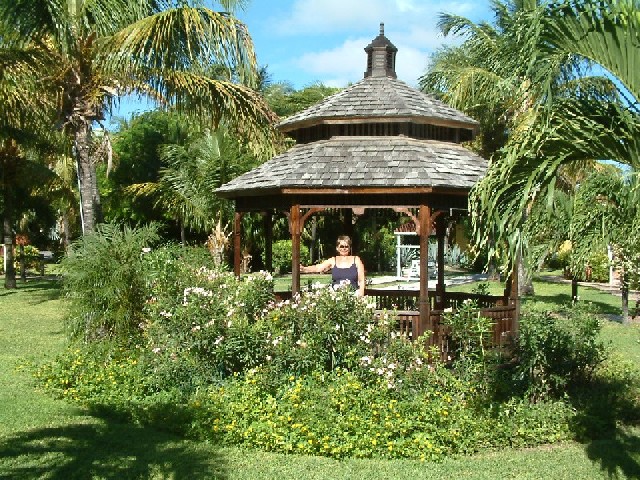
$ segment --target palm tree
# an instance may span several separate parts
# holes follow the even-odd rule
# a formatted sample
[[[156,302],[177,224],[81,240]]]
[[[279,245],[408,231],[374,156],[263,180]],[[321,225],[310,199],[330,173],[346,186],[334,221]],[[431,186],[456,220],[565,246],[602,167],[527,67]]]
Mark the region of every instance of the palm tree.
[[[440,16],[439,27],[444,35],[463,34],[465,39],[461,46],[441,49],[433,57],[428,71],[421,79],[421,87],[425,90],[438,95],[446,102],[478,119],[481,125],[481,133],[471,147],[486,158],[495,160],[512,135],[526,124],[533,108],[561,90],[568,89],[573,80],[566,72],[573,59],[565,55],[550,56],[539,68],[545,71],[553,81],[552,87],[545,91],[532,87],[536,84],[529,70],[527,59],[533,58],[534,51],[529,43],[522,40],[536,35],[544,13],[544,8],[535,0],[493,1],[492,6],[495,17],[494,24],[484,23],[476,24],[463,17],[444,14]],[[474,225],[480,225],[483,242],[477,242],[489,246],[489,260],[497,256],[498,249],[489,239],[494,238],[500,241],[499,235],[493,231],[493,223],[476,221]],[[533,293],[532,277],[522,263],[518,269],[520,276],[520,293]],[[533,205],[529,204],[524,212],[530,212]],[[519,232],[524,229],[523,220],[519,225]]]
[[[185,144],[169,143],[160,147],[160,159],[165,166],[159,172],[159,177],[157,181],[133,184],[125,189],[125,193],[132,194],[136,197],[146,197],[153,198],[157,207],[159,207],[179,224],[183,245],[185,241],[185,227],[201,232],[210,231],[221,220],[228,221],[232,218],[228,203],[216,197],[213,192],[223,184],[254,166],[252,157],[244,155],[239,151],[236,144],[223,129],[213,132],[207,129],[199,132],[193,127]]]
[[[595,253],[605,252],[609,245],[615,254],[613,263],[621,273],[620,281],[621,285],[623,322],[628,323],[628,309],[629,289],[632,284],[637,285],[640,278],[640,186],[636,172],[625,176],[611,166],[606,170],[596,171],[582,182],[577,192],[575,210],[571,220],[572,242],[571,264],[574,271],[583,270]]]
[[[5,257],[5,288],[16,288],[13,250],[16,222],[19,215],[20,202],[28,198],[36,178],[48,174],[31,150],[51,147],[50,139],[51,109],[54,97],[47,83],[43,84],[39,81],[49,66],[40,50],[29,45],[25,45],[0,23],[0,93],[0,208],[2,212],[2,232]]]
[[[241,133],[251,147],[270,149],[274,135],[271,126],[273,115],[257,93],[250,86],[256,73],[256,63],[252,44],[245,26],[227,12],[217,12],[198,5],[197,1],[119,0],[90,1],[68,0],[14,0],[0,4],[0,25],[12,35],[6,39],[17,38],[11,45],[38,48],[54,66],[45,81],[57,87],[59,124],[69,134],[78,175],[81,202],[80,209],[83,232],[92,232],[100,218],[100,200],[96,177],[96,161],[91,152],[92,128],[96,122],[100,122],[122,96],[130,94],[146,97],[163,105],[172,105],[201,116],[214,126],[224,123]],[[241,1],[225,0],[218,3],[231,12]],[[225,81],[219,78],[219,65],[229,72]]]
[[[575,68],[583,66],[585,62],[598,65],[607,71],[613,81],[590,84],[590,87],[573,89],[560,95],[548,95],[544,101],[534,106],[520,128],[515,129],[475,192],[473,207],[480,222],[494,221],[500,238],[509,241],[511,255],[518,251],[523,241],[517,230],[523,219],[526,206],[532,199],[552,195],[557,185],[557,173],[563,168],[593,159],[610,159],[637,168],[640,163],[640,84],[637,67],[640,61],[640,18],[637,14],[640,4],[637,0],[623,0],[612,2],[566,0],[546,6],[539,28],[539,35],[524,38],[533,53],[527,69],[539,91],[549,92],[554,80],[547,69],[536,67],[558,56],[573,56],[584,61]],[[582,73],[574,68],[574,77]]]

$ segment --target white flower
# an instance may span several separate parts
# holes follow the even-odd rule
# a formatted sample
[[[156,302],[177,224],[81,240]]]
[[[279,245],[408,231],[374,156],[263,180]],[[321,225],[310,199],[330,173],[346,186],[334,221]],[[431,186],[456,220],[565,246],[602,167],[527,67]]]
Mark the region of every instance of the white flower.
[[[142,253],[145,254],[151,252],[151,248],[147,247],[143,247],[145,248],[142,248]]]
[[[451,307],[447,307],[449,308],[445,308],[444,311],[446,313],[451,313],[453,312],[453,308]]]
[[[224,336],[220,336],[214,341],[214,345],[218,345],[224,340]]]
[[[363,356],[360,360],[362,361],[360,362],[366,365],[370,365],[371,363],[371,358],[367,356]]]
[[[173,317],[171,316],[174,315],[170,312],[164,311],[164,310],[160,312],[159,315],[164,317],[167,318]]]
[[[271,361],[272,359],[273,358],[269,355],[267,355],[266,358],[267,361]]]
[[[159,353],[161,350],[161,348],[160,347],[156,347],[152,349],[152,352],[155,354]]]
[[[199,325],[194,326],[191,330],[193,332],[199,331],[201,328],[201,326]]]

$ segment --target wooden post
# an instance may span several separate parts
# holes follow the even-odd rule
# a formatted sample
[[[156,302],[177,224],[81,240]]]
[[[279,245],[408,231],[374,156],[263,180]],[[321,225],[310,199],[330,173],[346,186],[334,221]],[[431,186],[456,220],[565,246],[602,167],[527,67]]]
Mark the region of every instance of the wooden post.
[[[444,249],[445,245],[446,225],[444,215],[440,214],[436,220],[437,252],[437,280],[435,304],[435,308],[441,310],[445,308],[445,287],[444,276],[445,254]]]
[[[301,233],[300,210],[299,205],[292,205],[290,211],[289,222],[292,241],[292,294],[299,293],[300,291],[300,241]]]
[[[272,272],[273,270],[273,253],[272,255],[273,247],[273,220],[272,213],[268,211],[264,213],[263,221],[265,236],[265,270]]]
[[[342,208],[343,214],[343,220],[344,218],[343,224],[344,234],[350,236],[353,243],[353,212],[351,208]]]
[[[241,249],[241,227],[242,213],[236,211],[234,217],[233,237],[234,259],[234,275],[239,276],[241,272],[241,258],[242,254]]]
[[[430,307],[428,289],[428,253],[429,239],[431,227],[431,215],[430,208],[425,205],[421,205],[419,209],[418,223],[416,226],[419,237],[420,249],[420,283],[419,306],[419,320],[418,325],[413,328],[412,336],[415,340],[427,330],[434,330],[430,318]],[[432,334],[431,339],[428,343],[429,345],[433,344],[434,338]]]
[[[511,333],[517,334],[519,327],[520,306],[519,291],[519,267],[521,263],[520,260],[520,254],[519,252],[515,260],[515,263],[512,269],[511,282],[510,300],[510,304],[515,306],[515,309],[513,323],[513,332]]]

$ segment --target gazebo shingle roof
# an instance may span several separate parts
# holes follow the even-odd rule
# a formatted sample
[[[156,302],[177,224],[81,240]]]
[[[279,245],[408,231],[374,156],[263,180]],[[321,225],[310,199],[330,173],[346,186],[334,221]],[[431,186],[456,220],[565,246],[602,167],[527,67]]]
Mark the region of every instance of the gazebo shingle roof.
[[[400,79],[386,77],[367,77],[341,91],[306,109],[283,120],[279,125],[280,131],[287,132],[309,124],[318,124],[324,121],[351,120],[362,118],[370,121],[377,118],[386,121],[397,119],[410,119],[415,122],[439,125],[454,125],[476,129],[478,122],[459,111],[430,96],[411,87]]]
[[[287,188],[347,188],[370,187],[402,188],[411,187],[430,187],[468,190],[486,173],[487,161],[458,144],[433,140],[421,140],[397,136],[371,137],[340,136],[307,144],[299,144],[255,169],[227,183],[216,191],[222,196],[232,198],[242,195],[259,195],[265,192]]]

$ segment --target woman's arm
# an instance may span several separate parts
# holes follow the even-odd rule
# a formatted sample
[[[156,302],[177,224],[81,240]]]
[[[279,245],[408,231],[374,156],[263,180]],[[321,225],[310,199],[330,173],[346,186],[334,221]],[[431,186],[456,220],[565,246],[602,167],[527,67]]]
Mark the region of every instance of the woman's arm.
[[[358,274],[358,288],[357,295],[363,297],[365,293],[365,288],[366,282],[364,265],[360,258],[361,257],[356,257],[356,263]]]
[[[333,259],[327,259],[320,263],[310,266],[306,266],[300,265],[300,273],[321,273],[333,267]]]

